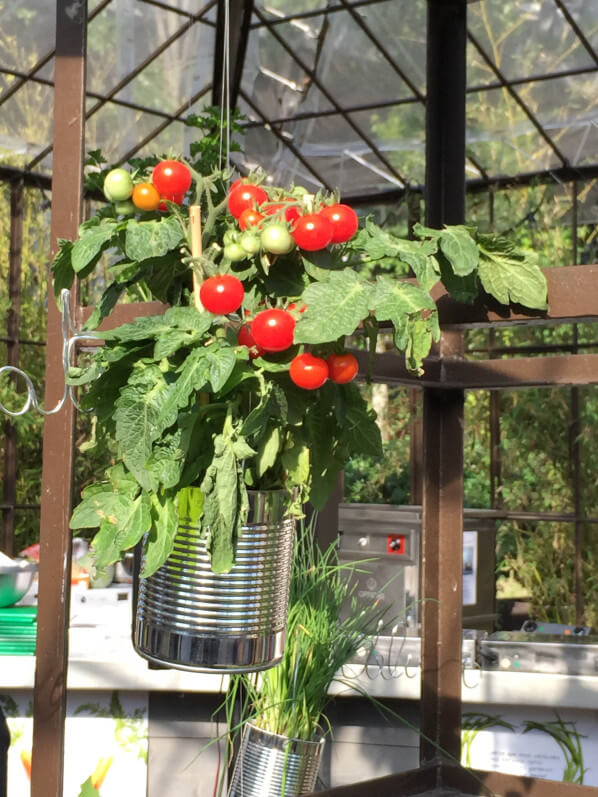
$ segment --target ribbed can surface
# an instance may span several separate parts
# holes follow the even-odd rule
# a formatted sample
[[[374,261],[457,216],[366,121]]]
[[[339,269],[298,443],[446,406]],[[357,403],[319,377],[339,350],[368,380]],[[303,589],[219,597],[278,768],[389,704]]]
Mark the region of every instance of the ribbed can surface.
[[[149,578],[140,579],[135,630],[135,646],[138,653],[148,659],[180,669],[199,671],[239,672],[266,669],[279,661],[282,655],[288,606],[288,598],[294,541],[295,520],[284,518],[286,492],[250,492],[250,513],[238,539],[235,564],[230,572],[222,574],[213,573],[205,543],[197,527],[180,524],[173,551],[164,565]]]
[[[296,740],[260,729],[249,723],[245,729],[235,764],[228,797],[293,797],[313,792],[317,779],[324,741],[324,737],[314,741]]]

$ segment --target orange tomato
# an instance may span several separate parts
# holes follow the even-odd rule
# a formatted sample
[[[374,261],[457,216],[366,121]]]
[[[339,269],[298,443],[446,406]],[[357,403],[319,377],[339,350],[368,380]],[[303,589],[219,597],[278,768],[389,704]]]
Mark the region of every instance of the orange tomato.
[[[133,193],[131,198],[135,206],[141,210],[149,211],[157,209],[161,200],[160,194],[153,184],[149,183],[140,183],[134,186]]]

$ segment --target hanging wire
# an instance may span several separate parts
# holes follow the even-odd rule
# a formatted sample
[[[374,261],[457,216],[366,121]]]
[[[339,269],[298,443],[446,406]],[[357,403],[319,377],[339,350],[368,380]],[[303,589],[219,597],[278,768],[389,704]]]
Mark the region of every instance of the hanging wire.
[[[220,128],[221,132],[219,146],[219,162],[220,168],[228,170],[230,163],[230,0],[224,0],[224,20],[222,73],[221,88],[220,115]],[[223,159],[223,129],[225,132],[224,138],[225,144],[225,156]]]
[[[70,310],[70,292],[64,288],[61,292],[61,321],[62,343],[62,364],[65,380],[64,391],[62,397],[53,409],[45,409],[40,405],[34,384],[28,375],[16,366],[7,365],[0,367],[0,376],[5,373],[11,373],[21,377],[25,383],[27,390],[27,396],[23,405],[19,410],[9,410],[0,400],[0,411],[11,417],[18,417],[24,415],[31,408],[45,416],[56,414],[61,410],[68,397],[77,410],[83,411],[78,402],[75,395],[74,387],[66,384],[66,378],[72,362],[75,345],[80,340],[100,337],[95,333],[91,332],[80,333],[74,327]]]

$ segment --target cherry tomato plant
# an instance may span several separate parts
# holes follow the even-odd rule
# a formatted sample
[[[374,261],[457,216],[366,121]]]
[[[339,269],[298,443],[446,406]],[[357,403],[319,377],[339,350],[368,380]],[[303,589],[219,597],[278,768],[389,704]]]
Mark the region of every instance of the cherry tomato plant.
[[[93,279],[102,256],[110,259],[112,275],[87,324],[90,336],[122,297],[151,296],[168,307],[162,315],[146,316],[100,334],[104,341],[88,367],[70,371],[71,384],[86,386],[80,403],[96,413],[98,429],[111,441],[116,461],[103,478],[86,490],[72,517],[71,528],[98,527],[93,545],[98,568],[110,563],[144,538],[144,575],[149,575],[169,557],[180,514],[210,528],[212,568],[223,573],[234,563],[235,543],[246,515],[248,489],[287,490],[292,513],[308,498],[316,508],[324,504],[344,464],[355,455],[383,453],[375,415],[357,387],[358,362],[347,348],[353,336],[362,335],[374,352],[379,321],[394,332],[395,345],[410,371],[421,374],[432,343],[439,337],[438,313],[430,291],[440,281],[462,301],[474,301],[481,287],[500,303],[516,302],[537,310],[546,308],[546,284],[533,256],[494,236],[459,226],[437,230],[415,225],[414,240],[400,239],[326,192],[311,194],[300,186],[274,186],[254,173],[230,183],[230,173],[206,171],[201,159],[155,158],[101,174],[108,204],[83,224],[77,241],[62,241],[52,267],[55,293],[70,287],[75,277]],[[410,282],[386,274],[370,279],[381,259],[411,273]],[[201,246],[191,246],[190,205],[200,206]]]

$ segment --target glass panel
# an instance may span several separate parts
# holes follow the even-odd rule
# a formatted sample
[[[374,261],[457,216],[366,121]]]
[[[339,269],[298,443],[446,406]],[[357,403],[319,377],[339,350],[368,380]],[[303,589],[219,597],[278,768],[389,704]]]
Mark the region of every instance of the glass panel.
[[[392,57],[406,76],[420,92],[425,93],[426,77],[426,6],[424,0],[389,0],[381,3],[355,9],[372,32]]]
[[[267,30],[252,30],[249,37],[241,86],[242,90],[257,107],[267,120],[291,117],[298,113],[329,110],[333,107],[280,44]]]
[[[410,183],[419,184],[423,183],[425,175],[425,109],[421,103],[415,102],[366,112],[352,113],[351,117],[365,133],[371,137],[400,175]],[[386,188],[392,187],[387,181]],[[386,171],[382,163],[378,165]]]
[[[23,167],[33,159],[52,139],[53,88],[42,84],[27,82],[11,97],[3,104],[0,116],[0,154],[3,164]]]
[[[0,65],[5,68],[12,68],[25,73],[32,68],[41,57],[54,48],[56,19],[55,3],[44,0],[29,0],[29,3],[15,2],[5,2],[0,7],[0,29],[2,33],[0,40]]]
[[[561,163],[552,150],[536,130],[531,121],[517,103],[502,88],[468,94],[467,100],[467,149],[489,174],[513,174],[550,168]]]
[[[108,93],[150,56],[166,41],[189,24],[187,17],[149,4],[131,3],[127,0],[113,0],[89,25],[88,89],[103,95]],[[130,84],[123,89],[123,97],[151,107],[177,107],[183,92],[196,81],[199,70],[211,81],[213,51],[212,47],[213,29],[197,23],[168,47],[166,51],[147,67],[142,77],[135,78],[133,89]]]
[[[598,20],[596,14],[596,5],[595,0],[563,0],[563,3],[575,21],[594,50],[598,52]]]
[[[207,26],[196,24],[166,49],[157,59],[153,61],[121,91],[115,97],[169,113],[176,113],[212,80],[214,36],[214,30]]]
[[[164,123],[164,118],[137,111],[111,103],[107,103],[88,119],[86,127],[86,134],[85,151],[100,148],[104,156],[110,164],[118,161],[130,151],[135,149],[143,139]],[[156,145],[152,144],[151,152],[155,151]]]
[[[579,41],[573,30],[552,0],[541,0],[532,3],[498,2],[494,0],[484,0],[468,5],[468,26],[487,54],[509,80],[594,65],[593,60]]]
[[[534,109],[540,122],[563,153],[574,164],[596,162],[598,153],[596,133],[598,120],[598,73],[532,83],[520,88],[521,96],[530,108]]]
[[[256,0],[256,6],[269,15],[276,17],[285,16],[327,8],[327,0]]]

